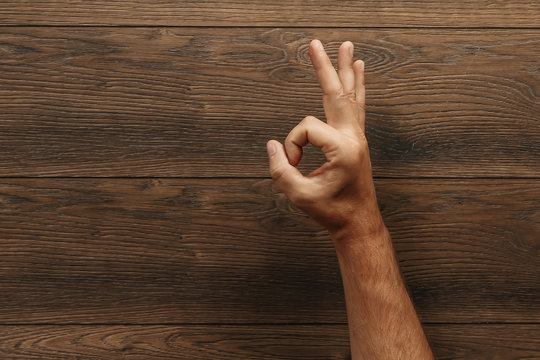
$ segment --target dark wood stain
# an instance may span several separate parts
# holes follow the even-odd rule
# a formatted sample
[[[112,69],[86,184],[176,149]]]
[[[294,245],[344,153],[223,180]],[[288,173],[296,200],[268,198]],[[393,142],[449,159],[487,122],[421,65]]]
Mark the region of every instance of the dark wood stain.
[[[228,359],[252,359],[256,360],[291,359],[350,359],[347,325],[283,325],[279,326],[265,325],[225,325],[215,326],[201,325],[189,326],[139,325],[45,326],[0,326],[0,354],[9,354],[9,359],[43,359],[76,358],[82,360],[99,359],[183,359],[187,360]],[[536,359],[540,357],[540,328],[535,325],[477,325],[431,324],[425,326],[425,330],[436,351],[437,359],[475,360],[480,359]]]
[[[532,1],[317,1],[270,2],[265,0],[181,1],[83,0],[5,0],[0,6],[0,359],[350,359],[343,289],[335,254],[327,232],[290,204],[267,178],[266,139],[283,139],[292,126],[309,114],[324,118],[317,84],[307,51],[310,39],[320,38],[334,60],[341,41],[353,40],[357,57],[366,60],[367,128],[380,207],[392,235],[403,274],[437,359],[540,359],[540,99],[540,3]],[[320,153],[308,147],[300,169],[308,172],[324,160]]]
[[[470,0],[448,1],[390,0],[338,1],[325,0],[316,2],[305,0],[286,2],[280,2],[265,0],[220,0],[219,2],[206,0],[160,1],[143,2],[131,0],[94,0],[90,2],[82,0],[35,0],[30,3],[16,0],[3,0],[0,6],[0,25],[130,25],[221,26],[262,26],[285,27],[296,26],[335,27],[421,27],[429,26],[438,27],[444,26],[481,27],[491,26],[502,27],[538,27],[540,15],[540,6],[538,2],[526,0],[514,0],[506,2],[496,2],[485,0]]]
[[[367,65],[368,139],[370,144],[375,176],[500,177],[540,177],[540,127],[540,75],[539,68],[540,30],[422,30],[280,29],[150,28],[70,28],[3,28],[0,37],[0,96],[5,100],[0,105],[0,176],[47,176],[260,177],[268,175],[265,142],[271,138],[284,139],[289,130],[309,113],[324,119],[319,88],[307,54],[308,44],[313,37],[321,37],[334,58],[341,40],[349,39],[355,42],[358,56],[365,59]],[[305,160],[306,167],[314,168],[323,158],[317,152]]]
[[[17,323],[52,321],[57,323],[88,322],[140,323],[151,322],[169,323],[346,322],[343,293],[336,257],[327,233],[288,202],[269,180],[95,179],[3,179],[0,185],[0,203],[5,204],[0,213],[2,219],[0,251],[2,277],[0,283],[5,295],[0,298],[0,322]],[[393,237],[403,273],[422,319],[428,322],[467,322],[540,321],[538,277],[540,273],[538,234],[540,230],[538,219],[540,191],[535,180],[389,180],[377,180],[380,207]]]

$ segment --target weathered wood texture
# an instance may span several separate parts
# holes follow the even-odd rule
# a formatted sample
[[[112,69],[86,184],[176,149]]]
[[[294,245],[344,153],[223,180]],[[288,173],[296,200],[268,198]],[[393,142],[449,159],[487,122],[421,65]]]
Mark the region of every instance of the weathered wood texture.
[[[217,326],[0,326],[0,355],[4,359],[67,359],[75,358],[79,360],[110,359],[146,360],[157,359],[240,359],[267,360],[306,359],[349,359],[347,325],[234,326]],[[486,359],[540,359],[540,325],[426,325],[425,330],[438,360],[451,359],[469,360]]]
[[[327,233],[295,208],[277,191],[269,180],[87,179],[1,179],[0,187],[0,323],[216,323],[283,323],[346,322],[345,306],[337,260]],[[377,181],[379,200],[383,215],[394,238],[402,271],[423,322],[540,321],[540,272],[538,235],[540,230],[540,189],[536,180],[387,180]]]
[[[268,179],[234,179],[235,177],[267,177],[266,139],[281,138],[308,113],[323,118],[319,89],[307,55],[309,40],[320,37],[334,59],[340,42],[352,39],[367,68],[368,135],[381,210],[393,237],[401,268],[437,359],[540,359],[540,1],[297,0],[292,2],[163,0],[147,1],[121,0],[8,0],[0,2],[0,359],[347,359],[349,355],[344,296],[336,257],[328,233],[293,207]],[[309,148],[301,168],[306,172],[324,160],[320,154]]]
[[[367,62],[368,135],[376,176],[409,177],[540,177],[540,71],[540,30],[446,30],[291,29],[151,28],[33,28],[1,28],[0,36],[0,176],[173,176],[177,177],[224,176],[267,176],[267,162],[264,145],[268,138],[283,139],[292,126],[309,114],[323,118],[319,89],[309,62],[308,43],[314,37],[321,38],[334,58],[340,42],[348,38],[356,43],[356,55]],[[314,155],[307,163],[312,168],[322,158]],[[119,8],[129,2],[109,2]]]
[[[0,6],[0,24],[17,25],[128,25],[206,26],[275,26],[356,27],[403,27],[446,26],[483,27],[487,26],[536,27],[540,26],[540,6],[538,1],[524,0],[501,1],[471,0],[446,1],[442,0],[416,1],[396,0],[366,0],[362,1],[350,0],[341,1],[321,0],[278,1],[260,0],[226,0],[214,1],[184,0],[180,1],[162,0],[144,2],[131,0],[95,0],[91,1],[77,0],[37,0],[31,1],[3,0]]]

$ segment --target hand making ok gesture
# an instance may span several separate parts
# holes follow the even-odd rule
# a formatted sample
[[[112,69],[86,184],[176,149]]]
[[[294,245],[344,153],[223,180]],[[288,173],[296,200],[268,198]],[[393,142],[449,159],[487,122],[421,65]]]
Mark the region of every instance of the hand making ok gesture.
[[[289,134],[283,144],[271,139],[267,144],[271,175],[279,187],[295,205],[328,229],[336,237],[350,227],[365,229],[366,235],[380,231],[383,226],[376,200],[368,147],[364,132],[365,124],[365,103],[364,64],[362,60],[353,61],[353,44],[348,41],[340,45],[338,57],[338,71],[335,70],[320,41],[315,39],[310,43],[309,54],[323,93],[323,104],[327,121],[324,122],[312,116],[305,117]],[[321,149],[327,160],[324,164],[307,176],[303,176],[296,167],[302,156],[302,147],[309,143]]]

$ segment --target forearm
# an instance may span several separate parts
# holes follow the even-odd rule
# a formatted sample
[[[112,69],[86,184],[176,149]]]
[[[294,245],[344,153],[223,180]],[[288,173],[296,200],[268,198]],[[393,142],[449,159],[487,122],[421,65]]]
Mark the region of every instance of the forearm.
[[[267,142],[271,176],[294,204],[330,231],[338,255],[345,292],[349,324],[352,356],[353,360],[370,359],[405,359],[424,360],[433,358],[428,344],[400,274],[389,233],[385,227],[378,208],[372,176],[368,145],[365,135],[365,105],[364,62],[353,59],[353,44],[345,41],[339,48],[337,73],[319,40],[310,42],[310,56],[323,92],[323,102],[327,123],[309,115],[293,128],[285,140],[284,145],[274,140]],[[296,168],[302,156],[302,148],[308,144],[321,148],[327,161],[306,177]]]
[[[434,359],[401,276],[389,234],[381,219],[378,231],[368,234],[363,233],[359,224],[354,224],[338,234],[332,234],[340,266],[345,294],[349,326],[352,359]]]

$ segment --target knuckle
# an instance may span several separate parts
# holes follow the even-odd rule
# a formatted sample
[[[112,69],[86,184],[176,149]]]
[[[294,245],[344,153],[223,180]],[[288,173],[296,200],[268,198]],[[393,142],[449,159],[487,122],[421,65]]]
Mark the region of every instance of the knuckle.
[[[327,88],[323,90],[323,98],[334,98],[337,93],[337,91],[332,90],[334,89],[329,89]]]
[[[340,158],[344,163],[349,165],[357,162],[359,158],[363,157],[368,151],[367,143],[362,136],[356,136],[352,137],[346,136],[342,141],[340,146],[341,154]]]
[[[292,134],[293,132],[292,129],[286,137],[284,141],[284,145],[287,152],[288,145],[292,143]]]
[[[342,85],[336,95],[336,97],[340,100],[345,100],[352,103],[356,103],[357,101],[357,94],[355,90],[350,90],[346,91]]]
[[[301,124],[309,126],[311,124],[313,124],[319,120],[314,117],[314,116],[309,115],[309,116],[304,117],[302,121],[301,120]]]
[[[339,96],[340,93],[343,92],[343,87],[341,86],[328,86],[324,88],[323,92],[323,96],[325,96],[334,97]]]
[[[351,154],[361,154],[365,153],[367,149],[365,148],[361,142],[355,142],[350,145],[350,149],[349,150]]]
[[[285,170],[283,167],[284,166],[278,166],[276,167],[271,167],[270,170],[270,174],[272,178],[274,181],[278,181],[283,177]]]

